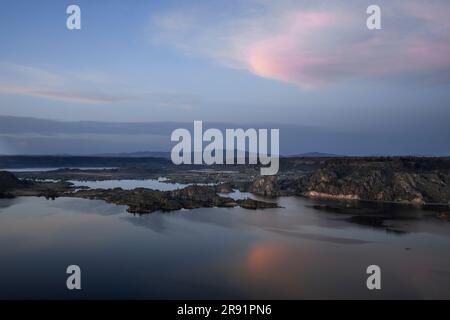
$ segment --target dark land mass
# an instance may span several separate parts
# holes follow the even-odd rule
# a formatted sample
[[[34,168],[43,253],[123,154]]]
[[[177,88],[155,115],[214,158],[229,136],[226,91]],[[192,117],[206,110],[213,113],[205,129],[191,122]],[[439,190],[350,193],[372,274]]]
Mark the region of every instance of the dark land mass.
[[[255,180],[250,187],[250,192],[272,196],[283,195],[298,195],[310,197],[344,200],[359,200],[409,203],[421,205],[428,204],[450,204],[450,158],[418,158],[407,157],[403,158],[338,158],[326,159],[321,162],[319,168],[296,176],[291,170],[292,175],[283,178],[275,177],[261,177]]]
[[[10,173],[11,172],[0,171],[0,198],[6,198],[15,197],[12,193],[13,190],[26,188],[32,185],[33,183],[20,180],[16,178],[14,174]]]
[[[309,157],[317,158],[334,157],[343,157],[343,155],[339,155],[335,154],[318,152],[306,152],[308,153],[304,153],[292,155],[285,156],[288,157],[302,158]]]
[[[249,199],[239,200],[234,200],[231,198],[219,196],[216,192],[215,188],[211,187],[194,185],[182,189],[164,192],[160,191],[142,188],[138,188],[133,190],[123,190],[119,188],[113,189],[103,189],[83,190],[75,192],[72,196],[74,197],[105,200],[107,202],[122,205],[126,205],[129,207],[127,211],[131,213],[150,213],[158,210],[165,211],[171,211],[183,209],[189,209],[209,207],[234,207],[239,206],[246,209],[254,209],[277,208],[278,204]]]
[[[196,186],[197,189],[185,189],[191,202],[184,198],[185,194],[140,190],[129,191],[116,189],[112,191],[98,190],[84,190],[74,193],[78,197],[98,198],[129,205],[131,211],[151,211],[156,207],[162,210],[203,206],[231,206],[232,202],[227,198],[218,196],[217,193],[228,193],[234,189],[268,197],[287,196],[301,196],[342,201],[364,201],[389,202],[411,204],[419,206],[439,205],[447,207],[450,203],[450,158],[410,157],[294,157],[280,158],[280,172],[275,176],[259,176],[259,166],[251,165],[217,165],[213,166],[197,165],[174,166],[169,160],[160,158],[62,157],[17,157],[0,157],[0,167],[33,167],[70,166],[102,167],[117,166],[117,169],[101,169],[93,170],[63,169],[45,172],[19,172],[15,175],[21,179],[18,183],[29,183],[35,181],[34,187],[18,185],[14,192],[7,188],[0,189],[3,194],[16,195],[29,195],[38,192],[42,195],[51,196],[53,192],[57,196],[72,194],[73,190],[67,180],[106,180],[129,179],[149,179],[165,176],[169,182],[192,184],[216,184],[216,186]],[[257,208],[260,203],[237,203],[242,207]],[[207,201],[196,196],[194,192],[203,192],[209,196]],[[54,179],[60,182],[54,183],[36,182],[36,179]],[[442,219],[448,218],[448,208],[442,212]],[[155,194],[162,204],[155,206]],[[120,194],[120,202],[113,194]],[[145,196],[149,198],[148,202],[144,201]],[[126,198],[135,199],[127,202]],[[173,202],[179,197],[178,203]]]
[[[239,206],[246,209],[253,209],[278,208],[276,203],[260,201],[250,199],[236,200],[227,197],[219,196],[217,192],[230,191],[226,188],[222,187],[218,189],[212,186],[201,186],[195,185],[172,191],[161,191],[143,188],[138,188],[131,190],[124,190],[120,188],[110,189],[96,189],[80,190],[74,188],[71,183],[65,182],[54,182],[23,180],[18,179],[15,175],[9,172],[0,171],[0,198],[10,198],[18,196],[42,196],[48,199],[54,199],[58,197],[70,197],[92,199],[99,199],[111,203],[128,206],[128,212],[141,214],[154,212],[159,210],[164,211],[172,211],[176,210],[209,207],[234,207]]]

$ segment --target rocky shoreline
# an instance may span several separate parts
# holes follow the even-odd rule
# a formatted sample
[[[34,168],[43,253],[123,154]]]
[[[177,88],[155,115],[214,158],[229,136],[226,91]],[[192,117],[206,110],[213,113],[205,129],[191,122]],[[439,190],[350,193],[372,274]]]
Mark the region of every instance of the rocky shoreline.
[[[218,207],[241,207],[245,209],[258,209],[275,208],[279,207],[276,203],[259,201],[251,199],[235,200],[231,198],[219,196],[214,187],[202,186],[193,185],[185,188],[172,191],[160,191],[142,188],[138,188],[131,190],[124,190],[120,188],[110,189],[103,189],[81,190],[70,195],[71,197],[103,200],[109,203],[128,206],[127,212],[140,214],[149,213],[156,211],[163,211],[165,212],[183,209],[188,209]]]
[[[12,173],[0,171],[0,198],[11,198],[19,196],[33,196],[44,197],[48,199],[54,199],[60,197],[68,197],[88,199],[96,199],[103,200],[109,203],[128,206],[127,211],[131,213],[142,214],[150,213],[156,211],[171,211],[183,209],[205,208],[212,207],[240,207],[253,210],[271,208],[278,208],[277,203],[254,200],[249,198],[236,200],[218,195],[218,192],[228,192],[231,190],[222,188],[217,189],[211,186],[201,186],[195,185],[171,191],[161,191],[143,188],[138,188],[131,190],[124,190],[120,188],[108,189],[87,189],[77,190],[69,182],[35,182],[16,178]]]
[[[450,206],[450,158],[420,158],[416,157],[368,158],[281,158],[281,172],[276,176],[258,176],[258,166],[237,166],[222,168],[201,166],[197,169],[178,167],[172,167],[159,170],[137,167],[92,170],[64,169],[46,172],[17,172],[18,180],[13,173],[0,172],[0,197],[29,196],[42,196],[53,198],[64,196],[97,199],[101,199],[113,203],[129,205],[129,212],[145,213],[157,210],[167,211],[203,207],[231,207],[240,206],[247,209],[256,209],[276,206],[276,204],[253,200],[235,200],[218,194],[225,194],[237,190],[267,197],[290,196],[300,196],[312,198],[345,201],[368,201],[413,204],[419,206],[431,205]],[[203,184],[215,185],[195,185],[179,190],[165,192],[147,189],[124,190],[120,189],[75,190],[68,180],[154,179],[162,176],[166,177],[168,183]],[[53,179],[58,182],[45,182],[45,179]]]
[[[267,196],[296,195],[314,198],[341,200],[358,200],[403,203],[419,205],[433,204],[442,205],[450,205],[450,162],[449,158],[439,159],[413,158],[334,158],[324,160],[321,164],[319,169],[299,175],[287,178],[271,177],[261,177],[255,180],[248,190],[253,193]]]

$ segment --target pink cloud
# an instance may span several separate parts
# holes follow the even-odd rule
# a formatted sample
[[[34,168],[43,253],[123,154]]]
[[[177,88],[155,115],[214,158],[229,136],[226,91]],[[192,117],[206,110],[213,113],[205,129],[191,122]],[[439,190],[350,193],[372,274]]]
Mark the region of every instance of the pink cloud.
[[[275,38],[261,41],[252,45],[248,52],[247,62],[251,71],[258,76],[289,82],[298,83],[304,83],[313,86],[322,82],[321,77],[314,77],[317,73],[315,69],[324,67],[330,65],[330,61],[323,57],[305,52],[301,52],[296,41],[293,37],[285,36],[280,36]]]
[[[292,26],[291,30],[295,32],[304,32],[309,29],[314,28],[329,27],[335,25],[337,22],[339,17],[335,16],[330,12],[322,12],[314,11],[308,12],[300,11],[294,13],[289,19]]]
[[[449,6],[440,8],[437,21],[432,20],[433,15],[425,11],[418,11],[417,18],[427,19],[426,29],[431,35],[392,29],[388,26],[383,30],[371,31],[362,29],[355,24],[359,22],[357,18],[338,12],[331,15],[326,12],[300,12],[293,14],[291,19],[286,19],[282,28],[275,33],[248,44],[246,48],[248,69],[259,76],[294,83],[305,88],[312,88],[335,82],[352,78],[385,77],[395,77],[404,75],[435,71],[450,68],[450,33],[448,21],[438,18],[445,15],[450,16]],[[334,40],[340,38],[342,34],[346,34],[346,39],[340,42]],[[347,20],[347,24],[342,23]],[[353,24],[353,28],[348,27]]]
[[[303,84],[307,87],[313,87],[321,84],[326,81],[315,75],[322,74],[325,68],[335,68],[333,58],[319,53],[318,50],[312,50],[311,42],[314,42],[310,35],[319,32],[325,32],[338,24],[342,17],[326,12],[296,12],[289,15],[280,31],[273,35],[269,35],[253,42],[248,43],[244,50],[246,53],[246,63],[249,69],[258,76],[289,82]]]
[[[185,48],[202,53],[228,66],[247,70],[258,76],[295,84],[303,88],[315,88],[343,81],[359,79],[381,78],[385,79],[398,78],[429,81],[435,72],[442,78],[442,72],[450,68],[450,2],[394,1],[382,3],[382,30],[367,30],[365,9],[361,5],[355,11],[349,3],[338,8],[325,6],[318,0],[316,8],[303,8],[291,4],[283,9],[273,7],[267,8],[265,15],[241,18],[222,24],[218,20],[215,25],[193,30],[177,39]]]

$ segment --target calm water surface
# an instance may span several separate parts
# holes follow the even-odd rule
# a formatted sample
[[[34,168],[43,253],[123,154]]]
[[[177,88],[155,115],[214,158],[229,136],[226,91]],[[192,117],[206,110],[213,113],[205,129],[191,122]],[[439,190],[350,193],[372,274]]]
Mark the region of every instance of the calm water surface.
[[[450,298],[450,223],[427,217],[427,212],[405,207],[383,209],[383,214],[375,213],[361,215],[356,211],[351,214],[315,209],[316,202],[306,199],[290,197],[276,199],[284,208],[252,211],[239,208],[208,208],[135,216],[126,212],[126,207],[107,204],[103,201],[63,198],[52,201],[42,198],[29,197],[0,200],[0,298],[190,298],[424,298]],[[380,265],[382,272],[382,291],[375,292],[366,290],[366,267],[372,264]],[[65,286],[67,265],[78,264],[82,270],[82,291],[68,291]],[[235,194],[237,198],[247,194]]]
[[[117,167],[49,167],[47,168],[37,167],[35,168],[6,168],[0,169],[0,171],[19,172],[44,172],[57,170],[64,169],[68,169],[89,170],[102,170],[117,169]]]
[[[88,187],[94,189],[106,189],[121,188],[125,190],[131,190],[137,188],[147,188],[162,191],[168,191],[185,188],[191,184],[170,183],[166,182],[166,178],[160,178],[158,179],[132,180],[115,180],[93,181],[84,181],[72,180],[68,182],[73,183],[75,187]]]

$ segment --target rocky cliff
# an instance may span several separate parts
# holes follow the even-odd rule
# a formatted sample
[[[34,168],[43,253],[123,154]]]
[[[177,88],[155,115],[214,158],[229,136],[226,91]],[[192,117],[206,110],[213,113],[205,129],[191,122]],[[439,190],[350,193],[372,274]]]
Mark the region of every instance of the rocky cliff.
[[[338,199],[403,202],[420,204],[443,203],[450,203],[450,160],[445,158],[436,159],[430,158],[334,158],[325,160],[317,170],[301,174],[293,174],[282,179],[274,177],[261,177],[255,180],[248,191],[259,194],[272,196],[279,195],[301,195],[311,197]]]

